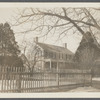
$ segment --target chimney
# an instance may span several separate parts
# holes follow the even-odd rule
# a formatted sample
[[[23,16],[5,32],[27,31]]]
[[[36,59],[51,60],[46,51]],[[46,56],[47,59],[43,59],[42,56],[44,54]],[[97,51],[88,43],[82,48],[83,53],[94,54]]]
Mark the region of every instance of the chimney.
[[[63,47],[66,48],[67,48],[67,43],[63,43]]]
[[[34,42],[38,43],[38,37],[35,37]]]

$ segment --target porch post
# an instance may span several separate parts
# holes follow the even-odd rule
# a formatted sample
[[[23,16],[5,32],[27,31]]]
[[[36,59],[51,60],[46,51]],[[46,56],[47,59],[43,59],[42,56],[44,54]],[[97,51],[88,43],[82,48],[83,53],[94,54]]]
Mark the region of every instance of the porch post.
[[[59,62],[57,60],[57,70],[58,72],[58,67],[59,65],[58,64]]]
[[[58,88],[59,88],[59,75],[58,71],[59,69],[58,68],[59,64],[58,66],[59,62],[57,60],[57,70],[56,68],[57,72],[57,75],[56,76]]]
[[[45,63],[44,54],[44,50],[42,48],[41,57],[42,55],[41,61],[42,59],[41,63],[42,61],[42,70],[45,70]]]
[[[42,70],[46,69],[45,68],[44,64],[44,60],[40,62],[42,62]]]

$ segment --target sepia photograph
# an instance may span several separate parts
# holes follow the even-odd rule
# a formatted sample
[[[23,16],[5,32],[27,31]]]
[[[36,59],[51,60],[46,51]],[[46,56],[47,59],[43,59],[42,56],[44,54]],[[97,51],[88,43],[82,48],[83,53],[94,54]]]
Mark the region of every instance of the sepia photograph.
[[[31,4],[23,3],[17,4],[19,3],[13,4],[0,4],[0,62],[0,93],[76,93],[85,92],[89,93],[100,92],[100,3],[94,5],[92,4],[87,4],[84,7],[83,4],[59,4],[48,4],[44,3],[44,4],[37,3]]]

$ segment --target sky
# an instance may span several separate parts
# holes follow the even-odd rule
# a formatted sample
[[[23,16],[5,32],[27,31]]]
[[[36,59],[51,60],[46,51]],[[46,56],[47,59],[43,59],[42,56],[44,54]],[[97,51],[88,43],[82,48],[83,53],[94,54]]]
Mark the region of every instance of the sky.
[[[44,38],[39,38],[39,42],[43,42],[49,44],[58,45],[59,46],[63,46],[63,43],[67,43],[67,48],[73,52],[75,52],[77,48],[78,47],[81,40],[81,36],[79,35],[73,34],[75,35],[71,34],[66,36],[61,40],[56,42],[57,38],[56,33],[55,36],[53,36],[49,35],[47,39],[45,41]],[[17,6],[15,9],[15,7],[13,8],[9,7],[5,7],[1,8],[0,6],[0,23],[2,23],[9,22],[10,24],[14,22],[15,18],[14,20],[14,16],[16,16],[16,13],[18,10]],[[31,32],[26,34],[23,34],[19,32],[18,34],[17,31],[20,31],[22,27],[19,27],[13,26],[10,28],[12,28],[15,34],[16,41],[18,42],[18,46],[19,45],[23,44],[23,41],[28,41],[29,43],[29,41],[33,42],[34,38],[38,35],[35,35],[35,32]],[[28,27],[27,25],[26,29]]]
[[[40,8],[44,7],[42,8],[46,7],[44,8],[48,7],[46,8],[50,7],[48,8],[52,7],[50,8],[55,7],[100,7],[100,3],[83,3],[85,4],[81,3],[59,3],[61,4],[57,3],[48,3],[50,4],[46,3],[45,4],[43,3],[34,3],[36,4],[32,3],[0,3],[0,23],[2,23],[9,22],[11,26],[11,27],[15,34],[15,38],[18,43],[19,46],[23,45],[23,43],[24,41],[29,42],[31,41],[32,43],[34,42],[34,38],[37,36],[35,31],[33,32],[32,32],[25,34],[20,33],[21,28],[22,30],[23,28],[24,27],[20,27],[12,26],[12,24],[15,20],[18,10],[19,9],[21,9],[25,7],[42,7]],[[39,42],[43,42],[49,44],[57,45],[59,46],[63,46],[63,43],[67,43],[67,48],[73,52],[74,52],[74,54],[77,49],[77,47],[78,47],[82,37],[81,35],[73,34],[72,33],[71,31],[69,32],[70,34],[66,36],[61,40],[56,42],[57,38],[57,37],[56,33],[54,36],[49,35],[47,39],[45,41],[44,38],[39,38]],[[27,26],[25,27],[24,28],[26,29],[29,27]],[[16,32],[18,32],[19,30],[19,33]]]

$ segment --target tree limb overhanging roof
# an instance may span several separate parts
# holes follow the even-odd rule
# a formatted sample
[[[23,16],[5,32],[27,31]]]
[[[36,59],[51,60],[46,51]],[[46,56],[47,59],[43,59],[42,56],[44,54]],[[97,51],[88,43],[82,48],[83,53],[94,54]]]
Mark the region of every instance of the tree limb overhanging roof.
[[[47,44],[43,43],[39,43],[38,41],[37,45],[38,45],[45,50],[56,52],[60,53],[61,52],[67,54],[73,55],[75,54],[66,48],[58,46]]]

